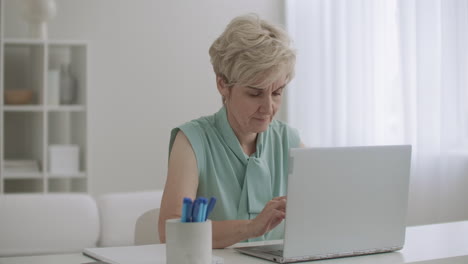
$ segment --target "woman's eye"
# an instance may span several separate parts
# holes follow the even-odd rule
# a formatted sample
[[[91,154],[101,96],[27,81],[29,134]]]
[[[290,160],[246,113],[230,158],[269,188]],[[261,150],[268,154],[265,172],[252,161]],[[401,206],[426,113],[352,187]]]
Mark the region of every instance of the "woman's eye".
[[[273,92],[273,95],[276,96],[281,96],[282,94],[282,89],[280,89],[278,90]]]

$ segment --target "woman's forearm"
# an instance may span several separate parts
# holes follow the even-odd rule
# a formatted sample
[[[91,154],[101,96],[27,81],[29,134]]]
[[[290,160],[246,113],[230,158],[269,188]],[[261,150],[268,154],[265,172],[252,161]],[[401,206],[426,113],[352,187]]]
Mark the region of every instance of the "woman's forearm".
[[[277,197],[270,200],[259,215],[255,218],[251,220],[234,220],[212,221],[212,248],[224,248],[245,240],[263,235],[273,229],[284,220],[285,216],[286,197]],[[161,212],[159,220],[159,232],[161,243],[165,243],[166,238],[165,233],[165,222],[167,219],[180,218],[180,215],[165,215]]]
[[[227,220],[223,221],[212,221],[212,231],[213,239],[212,244],[213,248],[224,248],[245,240],[252,237],[249,224],[251,223],[251,220]]]

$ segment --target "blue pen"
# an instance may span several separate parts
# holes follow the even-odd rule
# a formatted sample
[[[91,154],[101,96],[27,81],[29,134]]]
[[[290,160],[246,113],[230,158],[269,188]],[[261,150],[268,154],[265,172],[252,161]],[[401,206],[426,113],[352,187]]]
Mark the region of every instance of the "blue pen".
[[[201,205],[199,215],[198,222],[204,222],[205,220],[206,213],[207,209],[207,205],[208,201],[206,198],[202,197],[200,199]]]
[[[187,211],[186,210],[187,217],[186,221],[189,222],[193,221],[192,220],[191,216],[192,218],[193,202],[189,197],[190,201],[190,202],[188,206]]]
[[[181,221],[182,222],[190,222],[192,204],[192,200],[189,198],[185,197],[183,200],[182,214]]]
[[[211,197],[207,207],[206,218],[205,216],[205,221],[207,220],[209,215],[212,211],[215,205],[217,200],[216,199],[215,197]]]
[[[187,209],[187,222],[192,222],[192,213],[193,207],[193,203],[191,200],[191,202]]]
[[[192,217],[191,221],[194,222],[198,222],[198,218],[200,207],[200,201],[198,197],[194,202],[193,204],[192,213]]]

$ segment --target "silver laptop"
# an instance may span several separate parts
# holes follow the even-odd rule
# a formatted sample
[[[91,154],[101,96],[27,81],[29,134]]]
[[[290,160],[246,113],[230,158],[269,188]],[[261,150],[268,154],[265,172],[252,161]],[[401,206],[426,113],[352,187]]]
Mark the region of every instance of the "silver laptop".
[[[411,157],[411,146],[407,145],[389,146],[343,147],[290,149],[290,157],[287,200],[284,242],[280,245],[237,248],[239,252],[281,263],[285,263],[342,257],[394,251],[404,248],[408,194]]]

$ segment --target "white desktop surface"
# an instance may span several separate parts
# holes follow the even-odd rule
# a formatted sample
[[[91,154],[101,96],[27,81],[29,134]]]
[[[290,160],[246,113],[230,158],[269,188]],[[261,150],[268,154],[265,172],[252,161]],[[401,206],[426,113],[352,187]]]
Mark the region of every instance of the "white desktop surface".
[[[329,260],[302,262],[300,263],[331,264],[400,264],[406,263],[429,264],[468,264],[468,221],[458,222],[430,225],[410,227],[407,228],[405,248],[397,252],[344,258]],[[34,256],[14,257],[0,258],[0,264],[77,264],[93,262],[93,260],[79,253],[73,254],[65,254]],[[256,258],[244,255],[234,250],[233,247],[276,243],[279,241],[269,241],[265,242],[243,243],[226,249],[218,250],[213,250],[213,254],[224,258],[224,264],[235,264],[240,263],[244,264],[273,263],[269,261]]]

